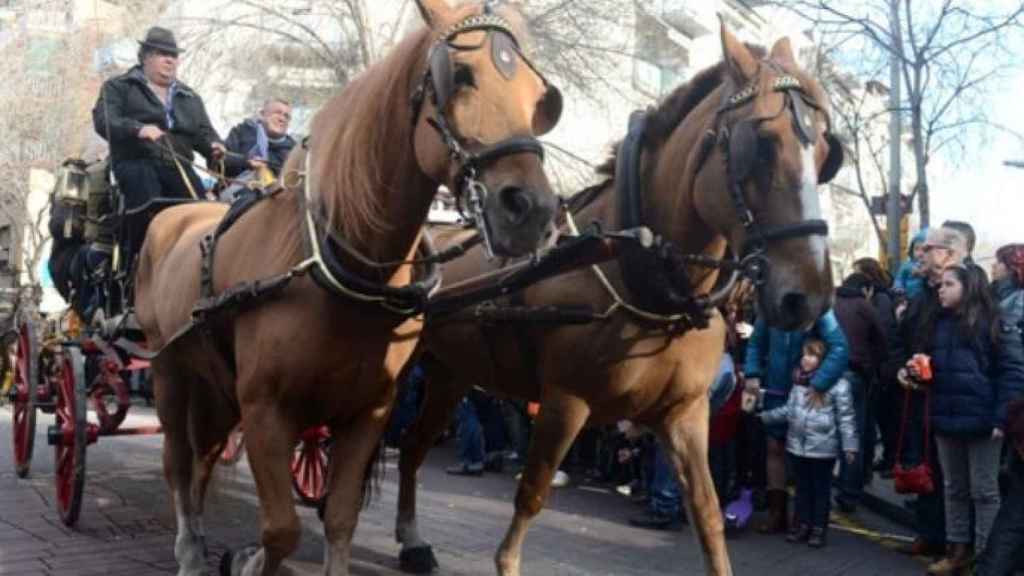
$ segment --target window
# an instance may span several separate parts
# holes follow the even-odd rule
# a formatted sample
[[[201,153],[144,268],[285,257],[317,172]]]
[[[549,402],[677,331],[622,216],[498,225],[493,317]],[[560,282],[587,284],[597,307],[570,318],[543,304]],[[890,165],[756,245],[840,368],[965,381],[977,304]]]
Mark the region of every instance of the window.
[[[12,256],[12,233],[10,225],[5,225],[0,228],[0,270],[8,271],[12,269],[11,254]]]
[[[678,32],[674,32],[662,20],[638,9],[635,33],[636,42],[633,67],[633,84],[636,89],[651,98],[658,99],[674,89],[680,79],[684,78],[689,64],[689,51],[677,41]]]

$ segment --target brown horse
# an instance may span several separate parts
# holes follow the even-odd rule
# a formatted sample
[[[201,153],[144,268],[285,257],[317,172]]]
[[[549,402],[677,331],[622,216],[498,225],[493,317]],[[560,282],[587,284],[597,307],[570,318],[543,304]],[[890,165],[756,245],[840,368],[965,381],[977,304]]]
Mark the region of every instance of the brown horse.
[[[274,297],[255,306],[224,311],[194,329],[182,332],[201,293],[201,239],[217,227],[227,208],[214,204],[195,204],[163,210],[150,224],[137,269],[136,313],[151,348],[160,351],[152,364],[158,412],[164,431],[164,466],[177,517],[176,555],[182,576],[204,573],[203,503],[210,473],[230,431],[241,421],[262,512],[260,547],[224,556],[221,567],[226,575],[284,574],[283,560],[297,547],[301,527],[291,493],[290,459],[300,431],[325,422],[334,436],[324,521],[326,538],[325,575],[348,575],[351,542],[378,441],[389,417],[397,378],[418,340],[409,333],[415,308],[395,314],[394,290],[410,283],[414,270],[403,262],[415,253],[430,202],[442,182],[465,198],[467,211],[480,217],[497,254],[522,255],[540,247],[551,236],[556,201],[542,168],[540,144],[533,138],[554,126],[560,111],[560,97],[523,56],[517,40],[523,37],[514,14],[477,3],[451,8],[442,0],[421,0],[417,3],[428,26],[410,34],[386,57],[351,82],[314,119],[307,146],[293,154],[282,171],[285,190],[258,202],[219,237],[211,270],[213,293],[220,294],[241,283],[295,271],[295,277]]]
[[[460,399],[474,384],[496,393],[541,402],[524,471],[516,497],[514,519],[494,559],[500,576],[520,575],[521,548],[529,522],[542,509],[553,475],[583,425],[601,425],[628,419],[653,429],[665,446],[686,491],[687,507],[704,554],[708,574],[731,574],[721,514],[708,467],[709,388],[723,353],[725,322],[709,304],[706,328],[681,329],[668,311],[654,314],[630,306],[636,299],[621,271],[621,261],[549,279],[526,290],[516,305],[534,307],[587,305],[598,313],[598,321],[583,325],[520,324],[428,319],[421,344],[429,353],[427,394],[418,422],[406,433],[401,451],[399,507],[395,533],[406,558],[434,560],[416,524],[416,471]],[[768,57],[741,44],[723,27],[721,37],[725,59],[677,90],[650,114],[642,148],[642,222],[685,253],[722,259],[728,246],[740,247],[748,274],[758,279],[761,311],[776,325],[795,328],[808,325],[829,307],[832,282],[816,187],[834,176],[842,160],[842,150],[828,131],[827,102],[818,84],[797,67],[787,38],[776,42]],[[623,220],[609,181],[593,201],[574,217],[580,224],[598,221],[606,231],[618,228]],[[477,253],[445,267],[445,279],[457,282],[493,269]],[[693,265],[687,271],[692,294],[707,294],[716,283],[718,272]],[[614,179],[623,178],[612,169],[604,169]]]

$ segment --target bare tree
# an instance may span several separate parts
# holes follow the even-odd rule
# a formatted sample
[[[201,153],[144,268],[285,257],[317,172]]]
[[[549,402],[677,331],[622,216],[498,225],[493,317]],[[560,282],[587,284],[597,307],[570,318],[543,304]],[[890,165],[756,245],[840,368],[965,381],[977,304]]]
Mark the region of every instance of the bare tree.
[[[0,181],[5,182],[0,194],[0,213],[14,230],[11,269],[21,279],[23,286],[35,293],[39,284],[38,270],[50,237],[46,226],[49,212],[49,198],[45,191],[31,189],[33,172],[54,172],[65,158],[81,154],[92,135],[90,112],[100,80],[91,68],[91,56],[97,44],[97,37],[92,30],[76,30],[66,34],[38,33],[26,29],[10,37],[0,49],[0,74],[6,79],[0,88],[0,104],[8,113],[0,114],[0,130],[5,136],[0,142]]]
[[[994,3],[966,3],[947,0],[931,3],[914,3],[904,0],[896,22],[891,21],[890,1],[899,4],[899,0],[866,0],[840,3],[823,0],[792,0],[774,2],[813,23],[819,40],[843,47],[835,53],[838,60],[861,74],[877,74],[877,64],[882,58],[896,57],[902,71],[905,103],[897,112],[908,117],[914,158],[915,182],[911,198],[917,198],[922,226],[927,226],[931,217],[927,167],[933,156],[949,147],[966,147],[993,124],[981,102],[1014,59],[1000,33],[1020,26],[1024,10],[1024,2],[1012,1],[1008,9]]]
[[[638,10],[643,10],[641,1],[626,2],[619,0],[523,0],[520,6],[530,29],[534,56],[545,71],[573,90],[575,95],[594,100],[607,98],[609,92],[620,97],[624,88],[618,83],[620,68],[635,57],[632,30]]]

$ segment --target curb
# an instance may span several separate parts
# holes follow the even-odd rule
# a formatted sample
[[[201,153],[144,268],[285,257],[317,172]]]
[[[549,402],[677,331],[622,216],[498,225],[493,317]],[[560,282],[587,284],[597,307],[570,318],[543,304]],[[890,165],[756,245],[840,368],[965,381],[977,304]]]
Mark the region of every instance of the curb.
[[[870,491],[866,490],[862,492],[860,499],[860,504],[877,514],[890,521],[910,529],[914,529],[915,520],[913,511],[908,509],[900,504],[894,503],[886,499],[873,494]]]

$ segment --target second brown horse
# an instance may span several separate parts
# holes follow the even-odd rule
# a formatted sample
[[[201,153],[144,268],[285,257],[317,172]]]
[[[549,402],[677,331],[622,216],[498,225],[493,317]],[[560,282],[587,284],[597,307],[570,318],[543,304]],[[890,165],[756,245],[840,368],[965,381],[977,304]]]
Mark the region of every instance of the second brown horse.
[[[647,314],[630,306],[631,296],[618,262],[553,278],[526,290],[518,304],[533,307],[587,305],[604,317],[587,325],[563,326],[445,321],[428,323],[421,343],[438,362],[429,362],[427,392],[419,421],[407,432],[402,444],[397,536],[405,555],[429,549],[419,533],[416,518],[416,472],[462,396],[475,384],[495,393],[540,402],[527,461],[515,501],[515,515],[495,558],[499,576],[521,575],[521,549],[529,523],[542,509],[554,474],[578,432],[587,424],[602,425],[628,418],[657,432],[677,470],[709,574],[731,575],[720,508],[707,463],[709,388],[724,350],[725,324],[713,307],[706,328],[681,330],[669,313]],[[644,224],[683,252],[723,259],[730,244],[740,256],[758,253],[766,263],[758,293],[760,310],[772,324],[789,329],[807,326],[829,307],[832,284],[824,224],[821,220],[816,186],[832,178],[842,162],[842,149],[828,131],[827,101],[816,81],[798,69],[787,38],[776,43],[766,58],[740,43],[722,27],[723,61],[675,91],[650,117],[642,150]],[[622,220],[611,181],[594,201],[575,216],[580,223],[600,222],[605,230],[619,229]],[[445,279],[457,282],[494,269],[479,253],[445,267]],[[693,294],[706,293],[716,284],[718,272],[694,266],[687,270]],[[614,179],[624,177],[610,168],[605,171]]]

